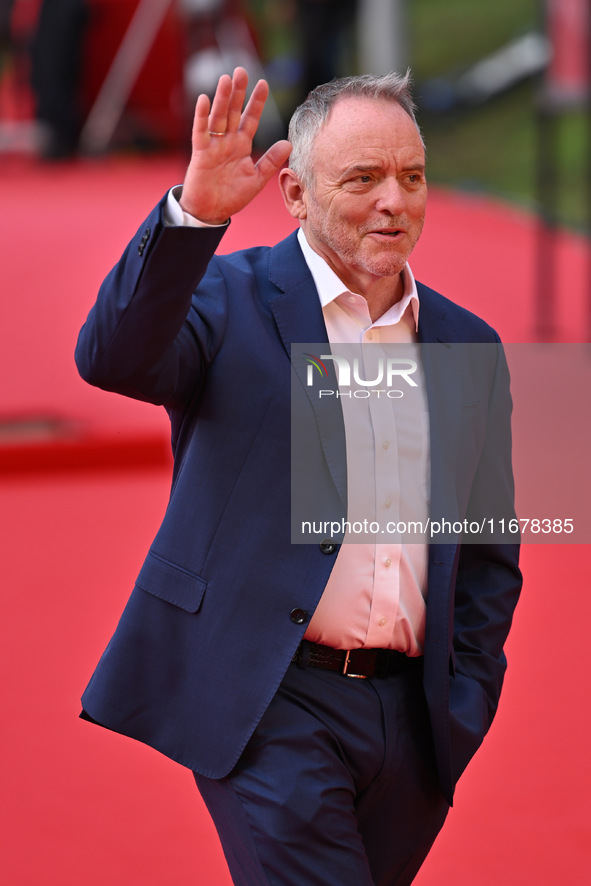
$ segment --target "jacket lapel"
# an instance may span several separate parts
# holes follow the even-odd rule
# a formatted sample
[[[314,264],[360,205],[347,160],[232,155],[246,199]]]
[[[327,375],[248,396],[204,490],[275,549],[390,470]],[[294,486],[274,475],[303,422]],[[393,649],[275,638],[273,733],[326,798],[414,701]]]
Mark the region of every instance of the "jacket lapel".
[[[452,346],[458,335],[448,328],[444,310],[434,303],[428,291],[419,284],[420,300],[419,329],[419,341],[424,346],[421,350],[428,400],[430,435],[431,481],[431,517],[436,520],[444,517],[452,522],[457,519],[458,505],[455,470],[451,469],[456,460],[457,448],[462,445],[458,435],[462,409],[462,379],[458,372],[459,349]]]
[[[318,398],[318,389],[307,385],[307,373],[308,363],[305,357],[308,352],[317,353],[319,344],[325,353],[330,347],[318,293],[294,233],[270,250],[269,269],[269,280],[272,285],[272,293],[268,301],[283,344],[292,364],[292,383],[296,385],[300,400],[302,389],[313,411],[316,425],[328,467],[342,502],[345,507],[347,498],[346,455],[344,425],[340,400],[336,397]],[[337,390],[337,382],[332,361],[327,361],[326,387]],[[292,349],[292,346],[300,344],[305,346]]]

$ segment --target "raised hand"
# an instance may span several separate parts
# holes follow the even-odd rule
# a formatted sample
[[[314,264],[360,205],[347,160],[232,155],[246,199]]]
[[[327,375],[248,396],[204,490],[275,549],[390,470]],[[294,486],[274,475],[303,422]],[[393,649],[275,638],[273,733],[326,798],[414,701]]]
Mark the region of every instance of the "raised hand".
[[[254,88],[246,107],[242,110],[245,98],[248,80],[247,72],[238,66],[231,77],[225,74],[220,78],[212,103],[204,93],[197,99],[192,135],[192,154],[185,178],[180,204],[183,210],[204,222],[211,224],[222,224],[232,215],[244,208],[263,188],[269,180],[283,165],[289,156],[291,145],[286,140],[277,141],[255,164],[252,158],[252,144],[269,91],[267,82],[261,79]]]

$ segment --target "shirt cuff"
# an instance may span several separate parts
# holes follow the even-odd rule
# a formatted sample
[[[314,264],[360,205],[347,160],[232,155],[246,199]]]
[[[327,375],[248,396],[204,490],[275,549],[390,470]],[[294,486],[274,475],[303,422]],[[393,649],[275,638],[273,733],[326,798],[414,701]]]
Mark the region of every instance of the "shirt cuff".
[[[163,221],[166,226],[180,226],[204,228],[208,228],[225,227],[228,223],[227,221],[220,225],[214,225],[203,222],[184,211],[180,205],[179,201],[182,191],[182,185],[178,185],[170,189],[168,193],[166,202],[163,208]]]

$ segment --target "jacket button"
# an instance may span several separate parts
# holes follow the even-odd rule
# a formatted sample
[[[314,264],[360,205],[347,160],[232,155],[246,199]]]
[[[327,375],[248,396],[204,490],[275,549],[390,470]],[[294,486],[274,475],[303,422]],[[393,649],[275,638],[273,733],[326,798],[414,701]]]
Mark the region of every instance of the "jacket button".
[[[328,555],[334,553],[337,547],[336,543],[331,539],[324,539],[319,546],[321,552]]]
[[[150,228],[145,230],[138,247],[138,255],[142,256],[146,245],[149,239],[151,232]]]
[[[291,621],[295,624],[301,625],[308,621],[308,615],[306,611],[300,608],[296,608],[291,611],[290,616]]]

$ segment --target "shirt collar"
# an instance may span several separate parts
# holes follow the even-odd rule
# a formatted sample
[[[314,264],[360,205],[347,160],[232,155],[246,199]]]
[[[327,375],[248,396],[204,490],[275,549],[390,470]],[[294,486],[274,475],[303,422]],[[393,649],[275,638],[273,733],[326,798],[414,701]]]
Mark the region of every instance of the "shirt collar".
[[[299,244],[317,289],[321,306],[323,309],[341,295],[348,292],[342,281],[322,257],[311,248],[301,227],[297,235]],[[414,321],[415,331],[418,331],[419,311],[419,298],[415,280],[410,267],[406,262],[402,275],[404,290],[402,298],[397,302],[378,320],[376,324],[393,323],[399,322],[410,303]]]

